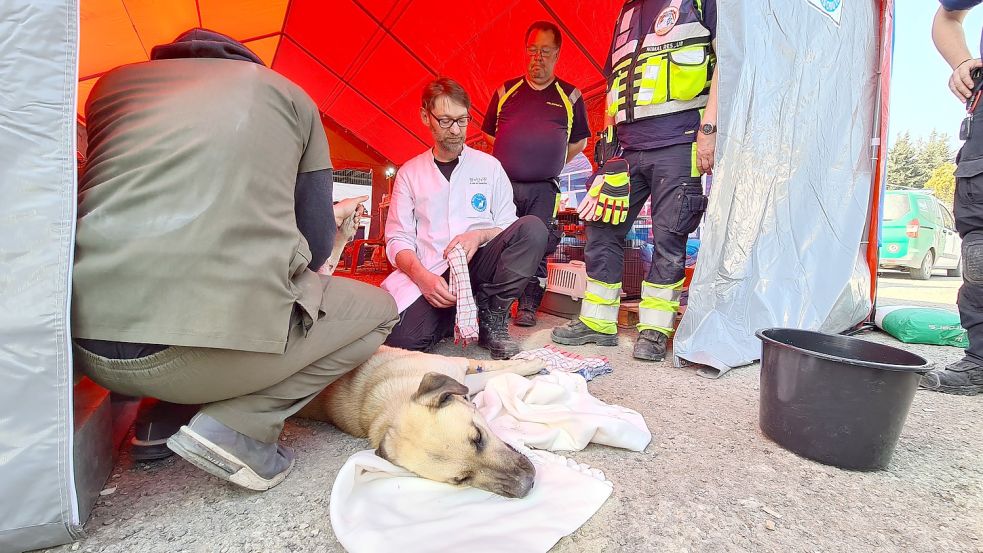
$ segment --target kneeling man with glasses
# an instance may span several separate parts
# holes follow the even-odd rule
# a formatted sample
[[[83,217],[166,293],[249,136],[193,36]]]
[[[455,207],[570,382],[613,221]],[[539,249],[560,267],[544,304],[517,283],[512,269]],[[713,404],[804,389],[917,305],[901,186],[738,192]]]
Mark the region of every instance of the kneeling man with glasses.
[[[493,359],[509,358],[520,351],[519,345],[509,336],[507,318],[509,308],[535,273],[546,249],[548,234],[545,224],[535,216],[517,218],[511,184],[500,162],[493,157],[465,145],[471,103],[467,92],[456,82],[448,78],[440,78],[425,86],[422,96],[421,119],[433,136],[434,146],[405,163],[396,175],[385,232],[387,256],[398,269],[381,284],[395,298],[401,319],[387,339],[386,345],[413,350],[428,351],[444,338],[453,335],[457,311],[475,307],[459,300],[449,287],[449,254],[458,244],[466,251],[471,284],[478,313],[479,345],[489,350]]]

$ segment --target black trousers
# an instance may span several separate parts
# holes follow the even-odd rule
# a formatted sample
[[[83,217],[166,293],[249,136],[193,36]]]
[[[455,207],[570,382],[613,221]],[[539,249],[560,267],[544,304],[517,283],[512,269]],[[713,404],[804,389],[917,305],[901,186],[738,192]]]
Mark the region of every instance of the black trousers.
[[[475,299],[480,309],[507,309],[519,295],[535,272],[544,254],[547,242],[547,229],[541,220],[533,216],[523,216],[478,250],[469,263],[469,272]],[[400,314],[400,321],[392,330],[384,343],[389,346],[418,351],[429,351],[444,338],[453,335],[455,308],[435,308],[421,296]]]
[[[957,300],[962,326],[968,331],[969,345],[965,353],[975,362],[983,364],[983,124],[978,124],[957,157],[956,184],[954,203],[955,226],[962,240],[963,283],[959,291]],[[983,108],[977,108],[977,120],[983,119]]]
[[[694,177],[693,144],[680,144],[652,150],[628,150],[623,157],[629,163],[630,181],[629,211],[627,219],[618,225],[595,221],[587,223],[587,240],[585,255],[588,276],[608,284],[622,283],[624,264],[624,242],[627,234],[646,201],[651,197],[653,258],[651,268],[645,280],[654,284],[671,284],[681,281],[685,275],[686,243],[689,233],[697,228],[707,205],[699,175]]]
[[[555,252],[561,238],[561,234],[556,221],[556,213],[559,197],[559,187],[555,178],[542,181],[534,182],[512,182],[513,190],[513,199],[516,206],[516,212],[519,217],[530,215],[537,217],[545,224],[549,232],[546,250],[534,276],[530,278],[529,285],[539,286],[539,278],[547,278],[547,257]]]

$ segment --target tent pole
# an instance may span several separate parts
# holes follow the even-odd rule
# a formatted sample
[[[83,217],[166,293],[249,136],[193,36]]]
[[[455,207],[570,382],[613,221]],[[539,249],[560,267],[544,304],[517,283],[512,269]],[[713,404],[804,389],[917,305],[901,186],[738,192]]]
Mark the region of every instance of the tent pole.
[[[881,7],[879,31],[878,82],[876,90],[872,142],[871,141],[873,174],[866,232],[866,256],[871,278],[870,296],[872,307],[866,322],[872,323],[875,318],[878,276],[880,234],[881,202],[886,182],[886,167],[888,132],[890,86],[894,36],[894,0],[881,0]]]

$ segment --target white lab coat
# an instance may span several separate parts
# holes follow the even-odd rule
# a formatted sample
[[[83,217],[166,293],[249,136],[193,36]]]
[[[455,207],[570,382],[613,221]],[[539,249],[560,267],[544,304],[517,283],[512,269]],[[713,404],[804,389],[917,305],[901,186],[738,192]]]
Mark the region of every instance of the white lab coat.
[[[443,274],[449,266],[442,252],[453,238],[467,231],[497,227],[503,230],[517,220],[511,184],[499,161],[490,155],[465,146],[448,183],[435,164],[431,149],[405,162],[396,175],[385,231],[387,256],[394,266],[398,252],[405,250],[414,251],[424,267],[436,274]],[[420,290],[408,275],[397,269],[380,285],[395,298],[399,312],[403,311],[421,296]]]

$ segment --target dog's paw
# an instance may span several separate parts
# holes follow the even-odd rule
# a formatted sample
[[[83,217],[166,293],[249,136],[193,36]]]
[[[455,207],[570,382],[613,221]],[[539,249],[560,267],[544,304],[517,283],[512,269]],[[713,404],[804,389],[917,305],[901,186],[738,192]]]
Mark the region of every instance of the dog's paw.
[[[547,367],[546,363],[540,359],[531,359],[529,360],[522,360],[515,368],[515,372],[523,376],[531,376],[539,373],[546,369]]]
[[[330,259],[318,269],[317,273],[323,275],[329,276],[333,275],[339,261],[335,259]]]
[[[338,231],[339,238],[343,238],[344,243],[350,241],[354,236],[357,226],[357,215],[352,215],[354,216],[345,219]]]

